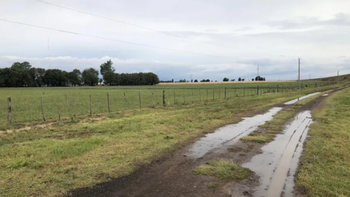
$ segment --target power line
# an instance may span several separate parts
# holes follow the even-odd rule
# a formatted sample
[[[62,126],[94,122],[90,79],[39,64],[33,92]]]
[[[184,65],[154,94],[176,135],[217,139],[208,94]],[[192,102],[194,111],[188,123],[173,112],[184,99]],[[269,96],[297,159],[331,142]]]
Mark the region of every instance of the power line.
[[[68,7],[61,5],[48,2],[41,0],[35,0],[37,1],[41,3],[42,3],[53,6],[68,10],[81,13],[84,14],[100,18],[116,22],[132,26],[139,28],[145,29],[147,30],[156,32],[168,35],[186,39],[190,40],[207,44],[214,45],[227,48],[231,48],[230,47],[214,43],[210,42],[203,41],[195,39],[192,39],[187,37],[172,33],[166,32],[159,30],[143,26],[127,22],[111,18],[99,15],[84,11]]]
[[[136,45],[152,48],[166,50],[184,53],[186,53],[198,55],[209,56],[223,58],[230,58],[232,57],[214,55],[201,53],[193,52],[189,51],[185,51],[174,49],[169,48],[161,47],[150,45],[132,42],[121,40],[92,35],[75,32],[64,30],[47,27],[36,25],[25,23],[14,21],[9,20],[5,19],[0,19],[0,21],[2,21],[16,24],[28,26],[37,28],[49,30],[53,31],[57,31],[63,33],[71,34],[88,37],[101,39],[106,40],[119,42]]]

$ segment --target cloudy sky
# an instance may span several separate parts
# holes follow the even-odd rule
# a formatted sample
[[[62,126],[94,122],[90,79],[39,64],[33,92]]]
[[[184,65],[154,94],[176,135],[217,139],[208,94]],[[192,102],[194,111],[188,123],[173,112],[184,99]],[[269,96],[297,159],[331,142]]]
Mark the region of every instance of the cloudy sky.
[[[162,80],[181,79],[204,79],[221,80],[225,77],[234,78],[242,77],[248,79],[256,76],[258,64],[260,68],[260,74],[270,80],[297,79],[297,58],[301,57],[302,78],[312,78],[336,75],[338,69],[342,75],[350,72],[350,0],[296,0],[292,1],[282,0],[166,0],[119,0],[115,1],[105,0],[0,0],[0,68],[11,66],[14,61],[29,61],[34,67],[57,68],[70,71],[75,68],[82,69],[92,67],[99,69],[100,64],[111,59],[117,72],[155,72]],[[23,23],[52,29],[46,29],[23,25]]]

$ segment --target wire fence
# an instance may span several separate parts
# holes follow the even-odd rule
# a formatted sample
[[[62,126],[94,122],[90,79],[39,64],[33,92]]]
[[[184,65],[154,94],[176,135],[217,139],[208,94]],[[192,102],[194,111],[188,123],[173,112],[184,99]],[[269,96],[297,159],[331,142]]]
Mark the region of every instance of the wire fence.
[[[120,89],[117,91],[101,92],[97,91],[88,94],[84,91],[76,91],[72,94],[64,94],[34,95],[31,97],[25,97],[25,101],[19,97],[15,98],[7,97],[7,105],[2,105],[0,112],[0,125],[4,127],[20,123],[54,120],[61,120],[65,118],[73,118],[116,112],[126,110],[135,109],[167,107],[197,103],[202,103],[225,99],[256,96],[275,93],[291,93],[299,89],[298,85],[294,84],[292,85],[261,86],[231,87],[228,88],[224,87],[209,88],[207,89],[201,88],[161,89],[151,89],[136,91],[129,91]],[[318,82],[316,83],[303,83],[299,85],[301,89],[322,87],[336,84],[336,82]]]

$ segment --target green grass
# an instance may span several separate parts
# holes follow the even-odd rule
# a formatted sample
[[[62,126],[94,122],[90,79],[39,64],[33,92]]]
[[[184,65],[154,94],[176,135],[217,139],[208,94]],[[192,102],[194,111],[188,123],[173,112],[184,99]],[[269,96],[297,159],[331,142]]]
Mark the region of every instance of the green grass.
[[[241,166],[233,162],[224,160],[213,160],[215,161],[211,161],[204,165],[199,166],[195,169],[195,173],[197,174],[213,176],[221,180],[232,180],[236,181],[244,179],[249,177],[252,173],[249,169],[241,167]]]
[[[296,177],[296,183],[299,188],[306,192],[306,196],[327,196],[331,197],[342,196],[350,196],[350,123],[349,119],[350,115],[350,89],[345,89],[328,97],[323,106],[314,112],[313,111],[313,116],[317,121],[311,125],[309,133],[310,137],[305,144],[301,161]]]
[[[108,180],[112,177],[120,177],[130,174],[144,164],[150,163],[203,134],[212,131],[221,126],[240,121],[242,117],[249,116],[275,104],[287,101],[315,90],[305,89],[296,92],[286,93],[267,94],[259,96],[222,100],[192,105],[182,105],[163,108],[136,110],[112,113],[109,117],[104,117],[100,120],[88,119],[56,123],[46,127],[33,127],[29,130],[0,135],[0,196],[59,196],[74,188],[89,186]]]
[[[194,103],[209,102],[220,100],[224,98],[225,87],[227,87],[227,98],[231,98],[252,96],[256,96],[257,91],[256,86],[270,86],[274,88],[262,89],[260,93],[267,94],[284,91],[287,94],[293,94],[294,89],[285,90],[276,88],[276,85],[286,86],[295,85],[295,83],[287,82],[289,83],[267,83],[261,84],[257,83],[251,84],[223,84],[193,85],[160,85],[156,86],[96,87],[34,88],[0,88],[0,130],[7,128],[7,98],[12,97],[12,122],[14,126],[20,127],[22,123],[41,122],[43,121],[41,109],[41,97],[42,99],[44,116],[46,120],[58,120],[59,116],[66,119],[74,116],[79,117],[86,117],[90,115],[90,94],[91,96],[91,109],[93,115],[100,114],[105,114],[108,112],[107,97],[107,92],[109,95],[110,111],[115,112],[127,109],[139,109],[139,93],[141,96],[141,108],[163,107],[163,89],[165,92],[165,102],[168,107],[174,106],[187,105]],[[251,89],[232,89],[246,87]],[[315,89],[321,89],[327,86],[314,88]]]
[[[283,128],[287,121],[294,117],[303,106],[312,100],[322,95],[327,92],[324,92],[317,95],[307,98],[296,103],[288,107],[286,107],[281,111],[275,115],[274,115],[272,120],[267,122],[263,125],[258,126],[260,129],[251,133],[247,136],[241,138],[240,140],[244,142],[245,142],[268,143],[274,140],[275,136],[283,131]]]

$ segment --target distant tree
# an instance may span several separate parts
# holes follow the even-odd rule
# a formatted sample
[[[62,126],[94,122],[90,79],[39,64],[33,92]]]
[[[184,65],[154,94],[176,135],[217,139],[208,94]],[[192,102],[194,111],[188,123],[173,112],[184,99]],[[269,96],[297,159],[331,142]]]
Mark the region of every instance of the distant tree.
[[[100,72],[103,77],[103,81],[104,80],[106,84],[110,84],[114,83],[115,79],[114,80],[115,75],[114,74],[115,70],[113,66],[112,68],[113,62],[110,60],[108,60],[108,61],[100,65]]]
[[[172,79],[172,83],[174,83],[174,79]]]
[[[242,81],[243,80],[239,77],[238,81]]]
[[[254,81],[254,78],[252,78],[252,81]]]
[[[207,79],[206,82],[210,82],[210,79]]]
[[[235,81],[235,79],[231,79],[231,81]]]
[[[194,82],[198,82],[197,78],[196,80],[195,78]]]
[[[68,73],[68,77],[69,81],[72,86],[76,86],[79,85],[80,87],[82,80],[81,71],[77,69],[72,70],[74,71]]]
[[[82,78],[85,85],[94,86],[98,83],[98,78],[99,80],[98,76],[99,72],[95,69],[93,68],[88,68],[90,69],[85,69],[82,73]]]
[[[225,77],[223,80],[223,82],[225,82],[229,81],[229,79]]]
[[[243,79],[242,77],[241,81],[245,81],[244,77]]]
[[[49,69],[45,71],[44,80],[45,84],[47,84],[47,86],[66,86],[68,83],[68,72],[57,69]]]

